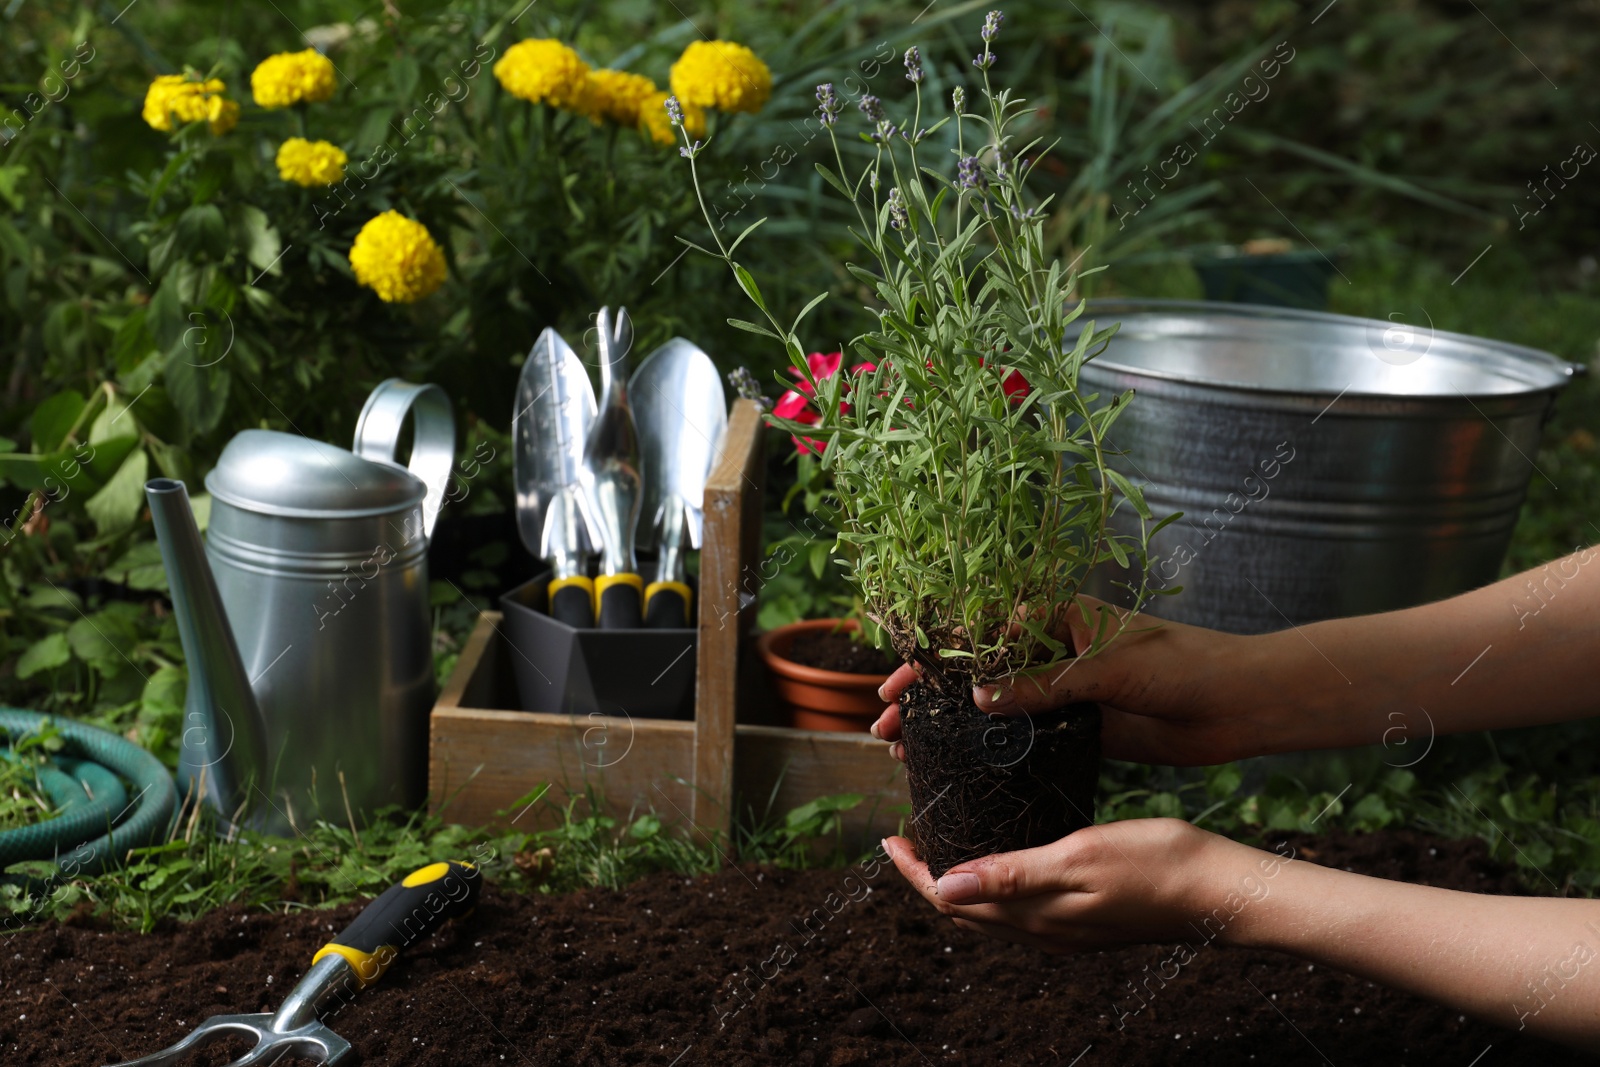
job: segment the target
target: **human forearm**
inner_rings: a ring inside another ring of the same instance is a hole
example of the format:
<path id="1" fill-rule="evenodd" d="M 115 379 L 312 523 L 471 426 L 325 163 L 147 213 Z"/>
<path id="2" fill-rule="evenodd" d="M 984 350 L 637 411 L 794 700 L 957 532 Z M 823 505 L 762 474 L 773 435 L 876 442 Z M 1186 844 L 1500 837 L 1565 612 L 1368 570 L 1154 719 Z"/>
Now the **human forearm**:
<path id="1" fill-rule="evenodd" d="M 1600 564 L 1600 549 L 1586 549 L 1538 569 L 1447 600 L 1381 615 L 1331 620 L 1252 639 L 1247 660 L 1266 664 L 1257 699 L 1270 699 L 1277 710 L 1275 728 L 1267 732 L 1269 751 L 1361 745 L 1476 730 L 1567 721 L 1600 712 L 1592 680 L 1595 661 L 1600 658 Z"/>
<path id="2" fill-rule="evenodd" d="M 1244 907 L 1225 935 L 1235 944 L 1277 949 L 1443 1003 L 1513 1029 L 1521 1028 L 1578 1047 L 1600 1052 L 1600 903 L 1584 900 L 1493 897 L 1385 881 L 1297 861 L 1284 865 L 1263 896 Z"/>

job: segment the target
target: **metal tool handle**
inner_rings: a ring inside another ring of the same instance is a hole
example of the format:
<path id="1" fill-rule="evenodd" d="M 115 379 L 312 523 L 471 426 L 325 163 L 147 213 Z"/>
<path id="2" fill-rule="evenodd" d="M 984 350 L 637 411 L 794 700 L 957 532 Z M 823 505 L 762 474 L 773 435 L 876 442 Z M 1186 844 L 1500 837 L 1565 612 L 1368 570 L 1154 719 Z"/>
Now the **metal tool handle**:
<path id="1" fill-rule="evenodd" d="M 378 980 L 401 950 L 429 935 L 448 920 L 468 913 L 475 905 L 483 881 L 477 869 L 470 863 L 452 861 L 435 863 L 416 870 L 375 898 L 342 933 L 316 952 L 313 964 L 332 954 L 343 958 L 352 966 L 362 989 Z"/>
<path id="2" fill-rule="evenodd" d="M 423 535 L 430 538 L 447 489 L 455 453 L 455 424 L 452 408 L 442 388 L 433 384 L 414 384 L 392 377 L 380 383 L 368 397 L 358 419 L 351 451 L 365 458 L 397 466 L 396 454 L 406 414 L 413 415 L 412 446 L 408 469 L 428 486 L 423 506 Z"/>

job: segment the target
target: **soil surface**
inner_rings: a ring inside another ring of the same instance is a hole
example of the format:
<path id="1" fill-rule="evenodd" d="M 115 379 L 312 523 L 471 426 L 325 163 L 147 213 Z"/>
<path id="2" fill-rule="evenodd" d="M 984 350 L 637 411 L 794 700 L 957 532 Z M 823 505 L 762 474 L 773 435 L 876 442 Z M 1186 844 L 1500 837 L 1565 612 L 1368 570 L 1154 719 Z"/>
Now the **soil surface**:
<path id="1" fill-rule="evenodd" d="M 797 634 L 784 658 L 803 666 L 846 673 L 885 677 L 895 670 L 900 662 L 875 647 L 853 637 L 847 632 L 812 632 Z"/>
<path id="2" fill-rule="evenodd" d="M 477 912 L 415 947 L 382 980 L 328 1020 L 371 1065 L 743 1065 L 1120 1064 L 1449 1064 L 1455 1067 L 1574 1062 L 1568 1051 L 1334 971 L 1270 952 L 1205 945 L 1169 979 L 1172 947 L 1147 946 L 1075 957 L 1050 957 L 957 930 L 915 896 L 891 867 L 792 872 L 747 866 L 704 877 L 653 876 L 620 892 L 590 891 L 559 897 L 485 891 Z M 317 949 L 358 907 L 278 915 L 230 908 L 148 935 L 58 924 L 10 936 L 0 946 L 0 1061 L 8 1065 L 96 1066 L 160 1049 L 211 1014 L 273 1010 Z M 1514 877 L 1488 860 L 1482 845 L 1399 831 L 1372 835 L 1286 836 L 1300 859 L 1383 876 L 1478 892 L 1519 893 Z M 1130 982 L 1149 990 L 1138 1013 Z"/>
<path id="3" fill-rule="evenodd" d="M 908 827 L 922 857 L 936 879 L 958 864 L 989 855 L 1046 845 L 1093 823 L 1099 767 L 1100 710 L 1095 704 L 1080 704 L 1029 716 L 985 714 L 973 703 L 970 686 L 961 684 L 953 695 L 921 679 L 907 687 L 900 700 L 912 818 Z"/>

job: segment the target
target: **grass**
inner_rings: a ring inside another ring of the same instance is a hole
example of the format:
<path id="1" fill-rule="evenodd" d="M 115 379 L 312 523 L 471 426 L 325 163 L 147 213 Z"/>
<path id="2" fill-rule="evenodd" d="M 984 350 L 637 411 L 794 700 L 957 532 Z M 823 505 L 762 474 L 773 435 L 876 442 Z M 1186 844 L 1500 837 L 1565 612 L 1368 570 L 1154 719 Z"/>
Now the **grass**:
<path id="1" fill-rule="evenodd" d="M 59 733 L 51 727 L 13 740 L 5 747 L 0 749 L 0 832 L 27 826 L 42 821 L 54 814 L 54 805 L 40 783 L 39 772 L 50 752 L 59 750 L 61 744 Z"/>
<path id="2" fill-rule="evenodd" d="M 557 802 L 545 786 L 517 800 L 511 812 L 542 804 L 550 825 L 540 829 L 476 828 L 448 821 L 448 806 L 442 812 L 387 810 L 357 828 L 344 821 L 316 819 L 294 838 L 244 832 L 233 838 L 221 836 L 207 808 L 177 825 L 167 843 L 136 851 L 124 868 L 54 887 L 0 885 L 0 930 L 87 912 L 117 925 L 149 932 L 164 920 L 189 920 L 229 903 L 280 911 L 329 906 L 372 897 L 414 869 L 447 857 L 474 862 L 490 881 L 512 891 L 562 892 L 593 887 L 617 889 L 652 872 L 703 874 L 718 870 L 728 853 L 723 845 L 684 825 L 666 822 L 654 811 L 636 811 L 621 819 L 605 813 L 602 798 L 592 790 Z M 759 820 L 739 829 L 733 853 L 741 859 L 792 867 L 838 864 L 849 860 L 838 843 L 839 813 L 860 804 L 861 796 L 821 798 L 783 815 Z M 54 868 L 48 863 L 14 865 L 11 873 L 46 878 Z M 0 797 L 0 809 L 17 802 Z"/>

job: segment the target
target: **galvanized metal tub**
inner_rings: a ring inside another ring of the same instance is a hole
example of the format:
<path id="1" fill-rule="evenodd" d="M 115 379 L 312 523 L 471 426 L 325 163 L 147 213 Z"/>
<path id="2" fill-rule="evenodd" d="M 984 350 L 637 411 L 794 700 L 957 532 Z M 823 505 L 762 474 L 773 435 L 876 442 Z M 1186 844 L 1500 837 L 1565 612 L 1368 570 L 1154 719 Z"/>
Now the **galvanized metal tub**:
<path id="1" fill-rule="evenodd" d="M 1086 314 L 1099 327 L 1120 323 L 1117 335 L 1082 372 L 1081 387 L 1104 397 L 1133 388 L 1136 398 L 1112 428 L 1112 445 L 1127 454 L 1114 462 L 1142 487 L 1154 514 L 1185 513 L 1152 543 L 1148 578 L 1155 588 L 1183 587 L 1180 596 L 1156 598 L 1150 610 L 1161 617 L 1239 633 L 1265 632 L 1326 618 L 1391 610 L 1450 596 L 1496 579 L 1535 465 L 1541 428 L 1576 367 L 1538 350 L 1406 324 L 1271 307 L 1170 301 L 1093 301 Z M 1090 591 L 1119 600 L 1103 575 Z"/>

